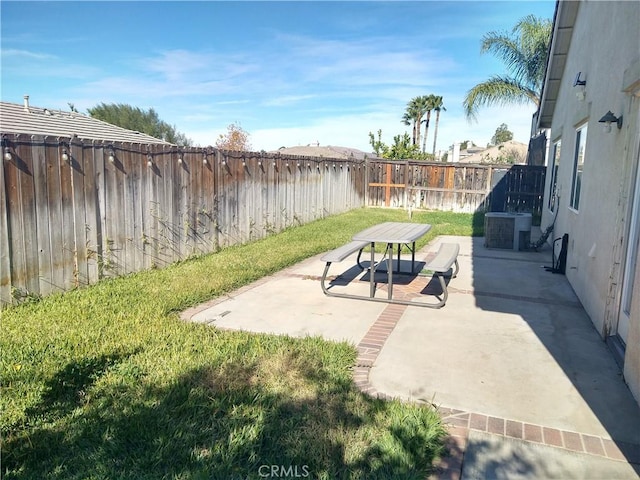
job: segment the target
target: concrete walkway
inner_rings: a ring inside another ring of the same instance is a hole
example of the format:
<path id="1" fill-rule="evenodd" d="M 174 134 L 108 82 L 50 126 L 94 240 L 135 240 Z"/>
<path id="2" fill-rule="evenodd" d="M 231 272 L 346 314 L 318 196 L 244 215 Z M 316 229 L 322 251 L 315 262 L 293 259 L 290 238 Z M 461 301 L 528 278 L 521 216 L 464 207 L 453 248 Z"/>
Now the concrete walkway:
<path id="1" fill-rule="evenodd" d="M 359 354 L 354 374 L 355 383 L 368 394 L 436 405 L 449 427 L 448 456 L 439 463 L 436 478 L 486 479 L 491 478 L 640 478 L 640 409 L 623 381 L 620 370 L 563 275 L 550 274 L 542 267 L 551 263 L 551 252 L 519 252 L 484 249 L 482 238 L 440 237 L 416 255 L 419 260 L 434 254 L 440 241 L 460 243 L 460 275 L 450 281 L 448 305 L 437 310 L 323 296 L 318 280 L 324 266 L 317 256 L 221 298 L 183 313 L 183 318 L 224 328 L 297 336 L 318 335 L 331 340 L 347 340 L 357 347 Z M 346 292 L 368 294 L 368 274 L 355 269 L 355 256 L 331 267 L 334 274 L 345 273 L 330 287 Z M 419 299 L 438 293 L 438 283 L 423 277 L 402 276 L 394 287 L 394 296 Z M 384 275 L 379 276 L 379 296 L 385 297 Z"/>

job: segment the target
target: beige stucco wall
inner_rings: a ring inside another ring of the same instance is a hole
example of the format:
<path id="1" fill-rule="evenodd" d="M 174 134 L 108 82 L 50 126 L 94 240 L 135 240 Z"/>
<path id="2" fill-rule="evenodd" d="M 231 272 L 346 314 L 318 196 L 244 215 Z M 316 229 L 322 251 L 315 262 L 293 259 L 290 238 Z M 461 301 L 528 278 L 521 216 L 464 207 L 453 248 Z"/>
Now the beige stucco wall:
<path id="1" fill-rule="evenodd" d="M 640 295 L 634 295 L 631 308 L 631 317 L 637 321 L 631 321 L 625 354 L 624 373 L 624 378 L 638 403 L 640 403 L 640 322 L 636 320 L 640 318 Z M 636 268 L 635 285 L 640 285 L 640 268 Z"/>
<path id="2" fill-rule="evenodd" d="M 640 60 L 640 2 L 614 2 L 582 1 L 579 8 L 550 132 L 550 148 L 560 138 L 562 143 L 558 180 L 560 195 L 554 238 L 568 232 L 570 236 L 567 264 L 567 277 L 598 331 L 603 337 L 615 333 L 629 216 L 629 201 L 638 160 L 634 152 L 640 138 L 638 115 L 640 103 L 633 93 L 623 91 L 629 84 L 629 73 Z M 576 127 L 585 122 L 588 126 L 588 131 L 579 210 L 575 211 L 570 206 L 576 134 Z M 635 384 L 634 396 L 640 399 L 640 392 L 637 378 L 640 373 L 640 359 L 637 345 L 627 347 L 627 364 L 624 371 Z M 604 133 L 598 120 L 609 110 L 625 118 L 621 131 L 614 124 L 610 133 Z M 587 80 L 585 100 L 578 100 L 573 82 L 578 72 L 582 72 L 581 78 Z M 628 342 L 638 342 L 640 315 L 634 315 Z M 547 210 L 543 214 L 542 227 L 552 223 L 553 214 Z M 635 300 L 640 298 L 640 282 L 636 282 Z"/>

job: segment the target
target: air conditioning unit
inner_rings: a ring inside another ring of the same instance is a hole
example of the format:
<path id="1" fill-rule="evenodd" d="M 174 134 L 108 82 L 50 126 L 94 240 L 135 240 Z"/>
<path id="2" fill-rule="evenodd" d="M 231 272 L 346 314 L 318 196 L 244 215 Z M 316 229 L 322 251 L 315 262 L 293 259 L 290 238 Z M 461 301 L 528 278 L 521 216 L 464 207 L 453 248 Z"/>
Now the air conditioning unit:
<path id="1" fill-rule="evenodd" d="M 530 243 L 532 219 L 531 213 L 516 213 L 494 212 L 489 212 L 485 214 L 485 247 L 501 249 L 525 250 Z"/>

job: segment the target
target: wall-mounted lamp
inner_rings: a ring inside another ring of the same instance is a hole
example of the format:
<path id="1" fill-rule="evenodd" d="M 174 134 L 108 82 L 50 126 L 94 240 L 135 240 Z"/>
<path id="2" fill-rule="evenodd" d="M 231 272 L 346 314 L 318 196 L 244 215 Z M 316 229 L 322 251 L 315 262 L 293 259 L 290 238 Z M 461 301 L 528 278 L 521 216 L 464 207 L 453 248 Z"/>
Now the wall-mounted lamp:
<path id="1" fill-rule="evenodd" d="M 147 163 L 148 167 L 151 167 L 153 164 L 152 158 L 153 160 L 153 158 L 151 153 L 147 153 Z"/>
<path id="2" fill-rule="evenodd" d="M 182 164 L 183 162 L 183 156 L 182 152 L 178 152 L 178 158 L 177 160 L 179 164 Z"/>
<path id="3" fill-rule="evenodd" d="M 584 80 L 580 79 L 581 73 L 582 72 L 578 72 L 573 85 L 574 87 L 579 86 L 586 86 L 586 80 Z"/>
<path id="4" fill-rule="evenodd" d="M 110 163 L 114 163 L 115 161 L 115 153 L 112 147 L 108 151 L 108 160 Z"/>
<path id="5" fill-rule="evenodd" d="M 623 116 L 616 117 L 610 110 L 599 120 L 599 123 L 604 123 L 603 130 L 605 133 L 609 133 L 611 130 L 611 124 L 616 122 L 618 130 L 622 128 L 623 120 Z"/>
<path id="6" fill-rule="evenodd" d="M 4 150 L 4 154 L 3 156 L 4 160 L 9 161 L 11 161 L 13 157 L 9 147 L 5 147 Z"/>
<path id="7" fill-rule="evenodd" d="M 61 157 L 63 161 L 68 162 L 70 157 L 69 156 L 67 148 L 63 148 Z"/>
<path id="8" fill-rule="evenodd" d="M 582 102 L 585 98 L 586 94 L 585 92 L 586 80 L 582 80 L 580 77 L 582 72 L 578 72 L 574 81 L 573 87 L 577 89 L 575 93 L 577 98 Z"/>
<path id="9" fill-rule="evenodd" d="M 203 164 L 206 165 L 207 165 L 208 161 L 207 156 L 207 152 L 204 152 L 203 157 Z"/>

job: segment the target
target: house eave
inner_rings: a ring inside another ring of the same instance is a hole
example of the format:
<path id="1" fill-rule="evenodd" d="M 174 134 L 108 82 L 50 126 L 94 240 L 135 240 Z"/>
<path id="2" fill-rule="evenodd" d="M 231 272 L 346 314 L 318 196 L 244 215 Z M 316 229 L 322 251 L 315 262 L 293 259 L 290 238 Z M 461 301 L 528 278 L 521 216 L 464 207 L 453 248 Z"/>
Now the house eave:
<path id="1" fill-rule="evenodd" d="M 567 55 L 569 50 L 580 1 L 563 1 L 559 0 L 556 5 L 549 53 L 537 119 L 537 129 L 551 128 L 553 117 L 565 69 Z"/>

